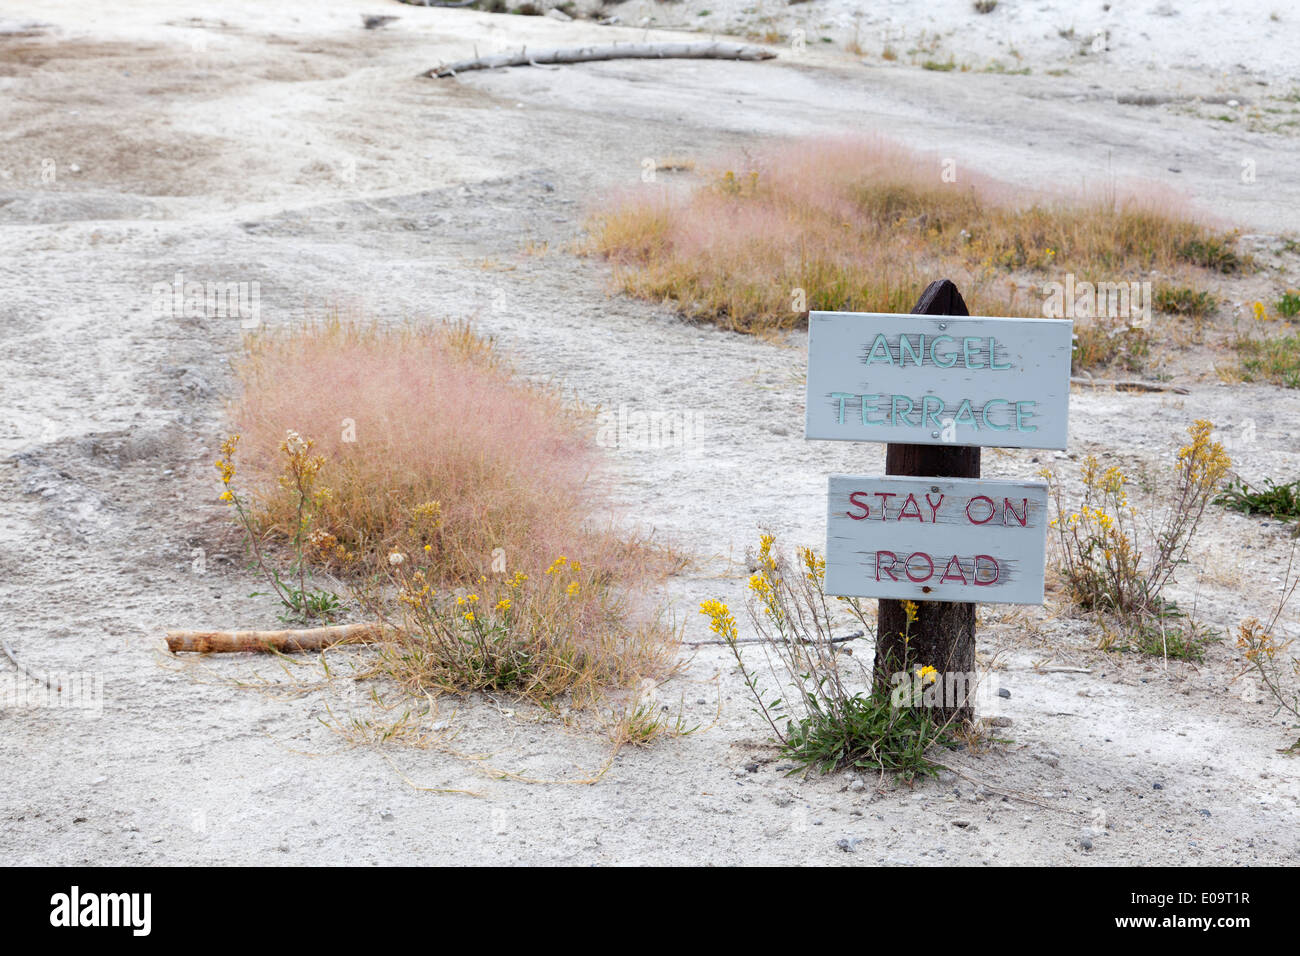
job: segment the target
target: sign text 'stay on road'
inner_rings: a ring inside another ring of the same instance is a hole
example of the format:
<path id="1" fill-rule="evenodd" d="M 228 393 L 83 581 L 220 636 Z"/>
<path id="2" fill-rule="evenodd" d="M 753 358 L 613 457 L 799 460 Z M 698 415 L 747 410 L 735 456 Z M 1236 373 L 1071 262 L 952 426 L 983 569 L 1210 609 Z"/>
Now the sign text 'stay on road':
<path id="1" fill-rule="evenodd" d="M 977 603 L 1042 604 L 1043 598 L 1048 490 L 1046 483 L 952 478 L 870 477 L 835 475 L 829 477 L 827 544 L 825 582 L 828 595 Z"/>
<path id="2" fill-rule="evenodd" d="M 1072 321 L 1053 320 L 861 313 L 811 312 L 809 320 L 806 438 L 896 443 L 1065 449 L 1067 442 Z"/>

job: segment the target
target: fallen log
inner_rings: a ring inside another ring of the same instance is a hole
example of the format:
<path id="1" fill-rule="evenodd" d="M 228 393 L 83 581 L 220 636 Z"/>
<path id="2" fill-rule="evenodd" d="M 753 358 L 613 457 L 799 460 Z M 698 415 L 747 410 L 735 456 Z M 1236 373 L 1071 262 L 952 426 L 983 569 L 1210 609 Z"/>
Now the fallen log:
<path id="1" fill-rule="evenodd" d="M 222 653 L 227 652 L 286 652 L 320 650 L 340 644 L 357 643 L 374 643 L 382 637 L 383 626 L 376 622 L 370 622 L 296 630 L 266 631 L 219 631 L 171 630 L 166 633 L 166 641 L 170 652 Z"/>
<path id="2" fill-rule="evenodd" d="M 736 43 L 714 42 L 710 43 L 673 43 L 610 45 L 552 49 L 528 52 L 526 47 L 518 53 L 505 53 L 465 60 L 433 68 L 420 76 L 432 78 L 454 77 L 461 72 L 529 65 L 564 64 L 619 59 L 664 59 L 673 58 L 696 59 L 764 60 L 776 57 L 774 52 L 756 46 Z"/>
<path id="3" fill-rule="evenodd" d="M 1113 388 L 1120 391 L 1155 392 L 1170 392 L 1183 395 L 1190 394 L 1190 390 L 1183 386 L 1132 380 L 1107 380 L 1082 377 L 1071 377 L 1070 384 L 1088 387 L 1107 388 Z"/>

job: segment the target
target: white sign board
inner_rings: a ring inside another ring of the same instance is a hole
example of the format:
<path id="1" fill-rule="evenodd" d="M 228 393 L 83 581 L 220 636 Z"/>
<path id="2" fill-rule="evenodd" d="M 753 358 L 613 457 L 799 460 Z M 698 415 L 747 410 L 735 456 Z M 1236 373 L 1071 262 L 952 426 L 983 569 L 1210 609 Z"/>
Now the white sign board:
<path id="1" fill-rule="evenodd" d="M 974 603 L 1042 604 L 1048 496 L 1046 483 L 943 478 L 835 476 L 829 477 L 828 524 L 825 582 L 828 595 Z"/>
<path id="2" fill-rule="evenodd" d="M 1066 449 L 1073 322 L 1066 320 L 1024 319 L 864 313 L 812 312 L 809 319 L 806 438 L 917 444 L 943 444 L 1055 449 Z"/>

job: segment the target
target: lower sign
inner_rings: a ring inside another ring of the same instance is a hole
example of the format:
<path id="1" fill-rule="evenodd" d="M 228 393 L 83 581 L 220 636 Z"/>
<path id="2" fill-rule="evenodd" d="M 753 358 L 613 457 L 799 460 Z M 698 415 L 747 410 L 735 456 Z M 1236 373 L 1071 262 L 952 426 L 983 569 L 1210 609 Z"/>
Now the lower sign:
<path id="1" fill-rule="evenodd" d="M 1047 513 L 1047 484 L 1039 482 L 893 477 L 836 476 L 829 478 L 828 519 L 825 584 L 828 595 L 978 603 L 1042 604 Z"/>

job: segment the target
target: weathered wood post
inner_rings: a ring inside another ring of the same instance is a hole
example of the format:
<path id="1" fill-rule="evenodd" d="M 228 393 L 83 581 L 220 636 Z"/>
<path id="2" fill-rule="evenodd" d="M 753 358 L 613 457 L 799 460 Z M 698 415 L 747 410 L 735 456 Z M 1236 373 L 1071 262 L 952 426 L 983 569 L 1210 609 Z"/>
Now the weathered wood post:
<path id="1" fill-rule="evenodd" d="M 887 444 L 885 475 L 830 475 L 828 479 L 825 590 L 829 596 L 878 598 L 878 631 L 872 683 L 892 696 L 902 678 L 939 720 L 972 718 L 979 678 L 975 664 L 976 603 L 1042 604 L 1048 500 L 1045 482 L 983 479 L 980 466 L 980 447 L 1063 449 L 1067 446 L 1071 321 L 971 316 L 954 283 L 945 279 L 930 284 L 911 314 L 810 312 L 805 437 L 811 440 L 871 441 Z M 915 620 L 908 621 L 905 601 L 917 604 Z M 914 672 L 933 667 L 924 679 Z"/>
<path id="2" fill-rule="evenodd" d="M 942 674 L 975 672 L 975 603 L 917 602 L 917 618 L 908 629 L 902 600 L 880 599 L 873 676 L 877 690 L 888 690 L 893 673 L 912 670 L 915 665 L 934 666 Z M 902 476 L 980 478 L 981 448 L 975 447 L 889 443 L 886 448 L 886 474 Z M 912 314 L 969 316 L 968 308 L 953 281 L 942 278 L 929 284 L 912 310 Z M 974 711 L 969 701 L 959 708 L 942 708 L 941 721 L 955 714 L 958 720 L 972 720 Z"/>

